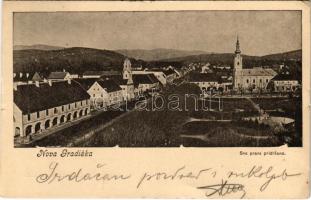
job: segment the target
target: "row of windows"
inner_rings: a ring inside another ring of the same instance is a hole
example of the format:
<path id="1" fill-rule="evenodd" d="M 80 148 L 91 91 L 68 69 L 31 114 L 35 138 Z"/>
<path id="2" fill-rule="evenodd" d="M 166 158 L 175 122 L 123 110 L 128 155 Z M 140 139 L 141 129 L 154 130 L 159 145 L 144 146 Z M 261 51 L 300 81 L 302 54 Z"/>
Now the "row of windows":
<path id="1" fill-rule="evenodd" d="M 251 81 L 248 79 L 246 79 L 246 82 L 249 83 Z M 256 79 L 253 79 L 253 83 L 256 83 Z M 266 83 L 270 82 L 269 81 L 269 79 L 266 79 Z M 260 79 L 259 82 L 262 83 L 262 79 Z"/>
<path id="2" fill-rule="evenodd" d="M 40 111 L 36 112 L 36 115 L 37 119 L 40 118 Z M 53 114 L 57 114 L 58 113 L 58 109 L 56 108 L 55 107 L 53 111 L 55 113 Z M 31 119 L 31 115 L 29 114 L 27 116 L 29 122 Z M 49 111 L 47 108 L 46 112 L 46 116 L 49 116 Z M 74 108 L 77 108 L 78 103 L 76 102 L 75 101 Z M 62 106 L 61 107 L 62 112 L 64 112 L 65 105 L 64 107 L 64 105 Z M 71 105 L 69 104 L 68 103 L 68 107 L 69 111 L 71 109 Z M 82 100 L 80 103 L 81 107 L 83 104 Z"/>

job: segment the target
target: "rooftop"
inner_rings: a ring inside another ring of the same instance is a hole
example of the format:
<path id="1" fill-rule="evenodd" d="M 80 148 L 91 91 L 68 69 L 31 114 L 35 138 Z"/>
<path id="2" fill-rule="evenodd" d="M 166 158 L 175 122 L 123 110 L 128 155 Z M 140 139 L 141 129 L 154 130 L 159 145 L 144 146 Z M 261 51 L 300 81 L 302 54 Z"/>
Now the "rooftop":
<path id="1" fill-rule="evenodd" d="M 118 91 L 123 89 L 112 79 L 104 80 L 100 79 L 102 80 L 97 80 L 97 83 L 108 92 L 108 93 Z"/>
<path id="2" fill-rule="evenodd" d="M 39 88 L 34 84 L 21 85 L 17 86 L 17 90 L 14 90 L 14 102 L 21 110 L 23 114 L 31 113 L 33 112 L 45 110 L 51 108 L 75 102 L 88 99 L 91 97 L 89 95 L 78 83 L 74 82 L 69 83 L 66 81 L 59 82 L 54 82 L 50 85 L 47 83 L 40 83 Z"/>
<path id="3" fill-rule="evenodd" d="M 219 78 L 215 74 L 201 73 L 191 73 L 189 77 L 189 81 L 192 82 L 218 82 Z"/>
<path id="4" fill-rule="evenodd" d="M 64 79 L 65 78 L 67 74 L 70 74 L 67 72 L 51 72 L 49 76 L 48 75 L 48 79 Z"/>
<path id="5" fill-rule="evenodd" d="M 88 76 L 102 76 L 117 75 L 121 75 L 121 72 L 117 71 L 85 71 L 83 74 L 83 75 Z"/>
<path id="6" fill-rule="evenodd" d="M 153 84 L 158 82 L 158 79 L 152 74 L 134 74 L 133 77 L 134 86 L 135 84 L 136 86 L 140 84 Z"/>
<path id="7" fill-rule="evenodd" d="M 272 69 L 266 69 L 258 67 L 250 69 L 242 69 L 242 75 L 245 76 L 274 76 L 278 74 Z"/>
<path id="8" fill-rule="evenodd" d="M 291 80 L 297 80 L 297 78 L 292 74 L 288 72 L 283 72 L 281 73 L 280 73 L 273 78 L 272 80 L 281 80 L 279 81 L 284 80 L 286 81 Z"/>

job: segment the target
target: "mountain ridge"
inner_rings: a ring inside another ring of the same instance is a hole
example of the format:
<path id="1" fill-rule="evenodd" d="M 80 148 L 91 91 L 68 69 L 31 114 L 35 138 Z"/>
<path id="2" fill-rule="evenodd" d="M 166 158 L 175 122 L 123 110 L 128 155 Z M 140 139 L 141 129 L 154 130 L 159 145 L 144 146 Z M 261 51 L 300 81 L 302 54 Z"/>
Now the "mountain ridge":
<path id="1" fill-rule="evenodd" d="M 65 47 L 56 46 L 50 45 L 40 44 L 36 44 L 34 45 L 15 45 L 13 46 L 13 50 L 31 50 L 29 49 L 38 50 L 56 50 L 65 49 Z"/>
<path id="2" fill-rule="evenodd" d="M 195 55 L 204 53 L 208 53 L 207 52 L 198 50 L 185 50 L 171 49 L 159 48 L 155 48 L 157 49 L 152 49 L 148 50 L 144 49 L 124 49 L 114 50 L 117 52 L 129 57 L 132 57 L 136 59 L 139 59 L 147 61 L 159 60 L 171 58 L 175 57 L 179 57 L 191 55 Z"/>
<path id="3" fill-rule="evenodd" d="M 81 47 L 72 47 L 68 48 L 49 50 L 28 49 L 22 50 L 13 50 L 13 68 L 14 72 L 27 71 L 61 71 L 64 69 L 70 72 L 79 73 L 89 70 L 121 70 L 123 66 L 123 62 L 126 57 L 129 57 L 132 63 L 133 67 L 159 67 L 171 65 L 179 68 L 183 65 L 186 65 L 192 62 L 209 62 L 212 64 L 221 64 L 232 65 L 234 53 L 209 53 L 194 55 L 187 55 L 187 56 L 147 61 L 136 59 L 127 55 L 124 55 L 119 52 L 110 50 Z M 302 50 L 296 50 L 287 52 L 267 55 L 263 56 L 253 56 L 243 55 L 243 62 L 244 66 L 249 67 L 270 65 L 277 64 L 281 64 L 283 60 L 301 60 Z M 196 51 L 199 53 L 203 51 Z"/>

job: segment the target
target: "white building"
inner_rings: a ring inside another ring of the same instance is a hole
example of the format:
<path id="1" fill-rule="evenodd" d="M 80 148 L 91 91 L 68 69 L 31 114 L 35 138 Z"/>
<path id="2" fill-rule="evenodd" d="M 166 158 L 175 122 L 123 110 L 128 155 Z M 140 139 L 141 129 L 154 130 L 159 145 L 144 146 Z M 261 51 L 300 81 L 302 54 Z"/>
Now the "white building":
<path id="1" fill-rule="evenodd" d="M 13 112 L 15 132 L 15 136 L 23 137 L 34 134 L 40 134 L 40 133 L 74 120 L 78 119 L 89 114 L 90 110 L 90 96 L 85 90 L 76 83 L 69 81 L 48 82 L 42 83 L 36 82 L 35 84 L 19 85 L 14 88 L 14 99 Z"/>
<path id="2" fill-rule="evenodd" d="M 121 72 L 114 74 L 104 75 L 100 76 L 105 79 L 108 78 L 114 80 L 122 89 L 123 99 L 129 101 L 133 100 L 135 98 L 134 91 L 134 87 L 132 73 L 131 63 L 129 59 L 125 59 L 123 66 L 122 74 L 119 73 Z"/>
<path id="3" fill-rule="evenodd" d="M 88 89 L 88 93 L 91 97 L 91 102 L 92 102 L 94 106 L 98 106 L 97 108 L 103 107 L 105 108 L 109 106 L 117 104 L 121 104 L 123 102 L 123 98 L 122 89 L 115 81 L 111 79 L 106 79 L 108 80 L 99 80 L 95 81 L 93 85 Z"/>
<path id="4" fill-rule="evenodd" d="M 240 48 L 239 39 L 237 38 L 235 55 L 234 59 L 233 80 L 233 88 L 236 90 L 254 90 L 252 89 L 259 90 L 257 89 L 265 90 L 268 84 L 273 77 L 277 75 L 277 74 L 273 69 L 265 68 L 266 69 L 259 67 L 248 69 L 243 69 L 243 62 L 241 53 Z"/>
<path id="5" fill-rule="evenodd" d="M 159 89 L 159 83 L 160 83 L 156 77 L 152 74 L 135 74 L 137 75 L 133 75 L 133 79 L 135 88 L 135 96 L 136 96 L 148 91 L 152 91 L 152 89 Z"/>
<path id="6" fill-rule="evenodd" d="M 282 72 L 273 78 L 271 81 L 273 89 L 276 92 L 291 92 L 295 91 L 298 87 L 300 87 L 299 81 L 295 78 L 287 71 L 286 72 Z"/>

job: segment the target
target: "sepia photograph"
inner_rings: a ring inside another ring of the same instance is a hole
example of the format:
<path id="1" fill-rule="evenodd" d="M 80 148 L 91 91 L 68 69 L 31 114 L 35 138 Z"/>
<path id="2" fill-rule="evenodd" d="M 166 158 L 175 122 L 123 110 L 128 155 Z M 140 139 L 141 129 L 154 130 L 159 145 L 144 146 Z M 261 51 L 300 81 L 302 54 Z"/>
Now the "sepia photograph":
<path id="1" fill-rule="evenodd" d="M 13 12 L 13 96 L 14 148 L 55 147 L 196 147 L 205 148 L 228 147 L 302 147 L 302 12 L 298 10 L 186 10 L 176 11 L 100 11 L 93 12 L 83 11 L 71 12 L 67 11 L 51 12 Z"/>
<path id="2" fill-rule="evenodd" d="M 298 1 L 4 1 L 2 28 L 3 35 L 1 83 L 0 170 L 0 196 L 12 198 L 85 198 L 234 199 L 299 199 L 310 197 L 310 77 L 311 50 L 310 35 L 310 3 Z"/>

